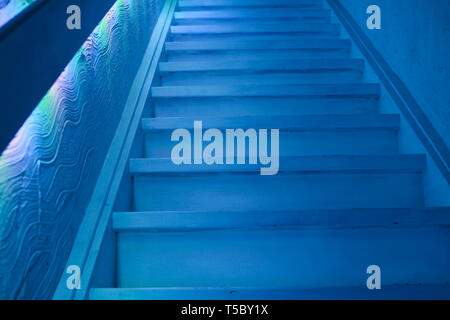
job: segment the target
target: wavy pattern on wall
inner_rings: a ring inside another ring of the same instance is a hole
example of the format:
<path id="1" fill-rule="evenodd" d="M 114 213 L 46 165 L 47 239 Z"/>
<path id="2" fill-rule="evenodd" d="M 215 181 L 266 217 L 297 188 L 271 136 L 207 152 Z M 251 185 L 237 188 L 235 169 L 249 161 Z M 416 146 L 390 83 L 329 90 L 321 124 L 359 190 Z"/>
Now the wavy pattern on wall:
<path id="1" fill-rule="evenodd" d="M 122 112 L 129 90 L 164 0 L 118 0 L 74 57 L 22 127 L 0 158 L 0 299 L 44 299 L 51 298 L 71 249 L 78 228 L 88 203 L 105 156 Z"/>
<path id="2" fill-rule="evenodd" d="M 0 0 L 0 28 L 4 25 L 10 21 L 22 11 L 26 8 L 31 4 L 37 1 L 38 0 Z"/>

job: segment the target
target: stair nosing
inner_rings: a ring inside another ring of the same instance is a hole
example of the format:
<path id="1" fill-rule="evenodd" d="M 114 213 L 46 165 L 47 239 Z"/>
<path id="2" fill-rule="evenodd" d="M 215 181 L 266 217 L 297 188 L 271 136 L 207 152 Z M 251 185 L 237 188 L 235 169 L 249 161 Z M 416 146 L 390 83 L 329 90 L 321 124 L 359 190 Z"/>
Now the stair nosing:
<path id="1" fill-rule="evenodd" d="M 282 210 L 234 211 L 205 210 L 191 211 L 155 211 L 113 212 L 113 227 L 116 232 L 134 231 L 163 232 L 179 231 L 183 232 L 225 229 L 248 229 L 273 228 L 294 226 L 298 227 L 329 228 L 352 228 L 385 227 L 440 226 L 450 226 L 450 207 L 430 208 L 359 208 L 322 210 Z"/>

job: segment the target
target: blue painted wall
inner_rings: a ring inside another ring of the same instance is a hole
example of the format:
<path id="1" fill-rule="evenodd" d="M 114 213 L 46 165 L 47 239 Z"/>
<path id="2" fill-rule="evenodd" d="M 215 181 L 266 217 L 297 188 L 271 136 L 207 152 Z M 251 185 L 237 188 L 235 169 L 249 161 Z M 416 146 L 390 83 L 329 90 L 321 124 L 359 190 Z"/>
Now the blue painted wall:
<path id="1" fill-rule="evenodd" d="M 76 54 L 25 123 L 0 158 L 0 299 L 42 299 L 51 298 L 68 257 L 74 239 L 120 117 L 131 85 L 164 0 L 118 0 L 113 7 Z"/>
<path id="2" fill-rule="evenodd" d="M 450 55 L 450 2 L 445 0 L 341 0 L 340 1 L 362 28 L 378 50 L 410 90 L 425 113 L 446 142 L 450 147 L 450 100 L 448 90 L 450 79 L 450 66 L 448 62 Z M 369 30 L 366 26 L 366 21 L 369 16 L 366 12 L 368 5 L 377 5 L 381 8 L 382 24 L 382 30 Z"/>
<path id="3" fill-rule="evenodd" d="M 38 0 L 0 0 L 0 14 L 0 28 L 9 22 L 15 17 L 25 10 L 28 7 L 32 4 L 36 2 Z"/>

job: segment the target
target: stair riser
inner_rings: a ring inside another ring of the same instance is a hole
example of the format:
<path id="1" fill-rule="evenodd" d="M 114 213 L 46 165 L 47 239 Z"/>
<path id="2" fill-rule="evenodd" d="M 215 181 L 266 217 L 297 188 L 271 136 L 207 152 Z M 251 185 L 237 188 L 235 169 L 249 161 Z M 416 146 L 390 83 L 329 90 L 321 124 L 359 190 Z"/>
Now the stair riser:
<path id="1" fill-rule="evenodd" d="M 168 61 L 215 61 L 228 59 L 241 60 L 248 60 L 252 59 L 256 60 L 287 59 L 307 59 L 312 58 L 316 59 L 327 58 L 349 58 L 350 55 L 348 50 L 344 49 L 337 49 L 333 50 L 282 50 L 248 51 L 227 51 L 223 50 L 213 51 L 191 51 L 179 52 L 179 53 L 171 51 L 167 52 L 166 57 Z"/>
<path id="2" fill-rule="evenodd" d="M 166 49 L 169 51 L 182 52 L 189 51 L 207 51 L 230 50 L 250 50 L 254 51 L 261 50 L 275 50 L 279 51 L 284 50 L 331 50 L 344 49 L 349 50 L 351 45 L 351 41 L 335 38 L 330 38 L 326 39 L 299 39 L 295 41 L 287 41 L 283 40 L 279 41 L 256 41 L 250 42 L 237 39 L 233 41 L 219 41 L 209 42 L 205 41 L 191 42 L 170 42 L 166 43 Z"/>
<path id="3" fill-rule="evenodd" d="M 211 75 L 231 74 L 236 75 L 243 73 L 254 73 L 258 74 L 273 73 L 308 73 L 358 71 L 362 73 L 364 69 L 364 61 L 360 59 L 329 59 L 325 60 L 315 59 L 299 59 L 286 61 L 278 59 L 279 60 L 253 60 L 231 61 L 223 64 L 223 61 L 205 62 L 175 63 L 161 62 L 159 66 L 160 72 L 164 74 L 171 73 L 185 72 L 202 73 L 212 73 Z"/>
<path id="4" fill-rule="evenodd" d="M 153 99 L 155 115 L 163 117 L 177 117 L 188 116 L 192 117 L 211 116 L 215 117 L 226 116 L 252 116 L 291 115 L 303 115 L 314 114 L 318 115 L 331 114 L 375 114 L 378 110 L 378 103 L 377 99 L 352 98 L 320 98 L 314 99 L 300 98 L 270 97 L 262 98 L 258 97 L 232 98 L 225 98 L 218 97 L 214 98 L 188 98 L 166 99 Z"/>
<path id="5" fill-rule="evenodd" d="M 213 9 L 213 8 L 201 10 L 190 10 L 176 11 L 174 17 L 175 21 L 187 19 L 215 19 L 242 18 L 244 22 L 248 19 L 254 18 L 269 19 L 276 17 L 277 18 L 329 18 L 331 11 L 326 9 L 320 8 L 259 8 L 241 8 Z"/>
<path id="6" fill-rule="evenodd" d="M 174 24 L 172 25 L 180 26 L 203 25 L 216 25 L 234 23 L 247 22 L 259 23 L 257 22 L 281 23 L 285 22 L 290 23 L 328 23 L 331 21 L 330 17 L 284 17 L 257 17 L 245 18 L 241 17 L 229 18 L 222 18 L 218 19 L 210 18 L 182 19 L 175 19 Z"/>
<path id="7" fill-rule="evenodd" d="M 393 130 L 366 130 L 338 130 L 307 132 L 292 132 L 280 131 L 279 146 L 280 156 L 326 155 L 327 154 L 394 154 L 398 153 L 397 137 L 397 132 Z M 145 157 L 170 158 L 172 149 L 178 142 L 171 142 L 171 135 L 172 131 L 165 131 L 167 132 L 147 133 L 145 141 L 146 151 Z M 210 142 L 203 142 L 204 148 Z M 225 137 L 225 133 L 222 129 L 223 136 Z M 269 151 L 270 149 L 270 138 L 269 140 Z M 193 131 L 191 135 L 193 138 Z M 194 149 L 192 144 L 192 151 Z"/>
<path id="8" fill-rule="evenodd" d="M 226 86 L 215 85 L 205 86 L 179 86 L 153 87 L 151 91 L 153 99 L 202 98 L 215 98 L 228 97 L 233 99 L 240 98 L 269 97 L 285 98 L 294 99 L 292 98 L 303 99 L 309 97 L 313 97 L 317 99 L 329 99 L 330 97 L 349 98 L 377 99 L 380 95 L 380 86 L 376 84 L 346 83 L 341 83 L 337 84 L 321 84 L 299 85 L 288 85 L 248 86 L 233 84 Z"/>
<path id="9" fill-rule="evenodd" d="M 340 25 L 328 23 L 322 24 L 312 23 L 308 24 L 290 23 L 292 24 L 268 23 L 267 22 L 261 23 L 250 23 L 242 22 L 240 23 L 229 23 L 227 24 L 223 23 L 207 25 L 191 26 L 171 26 L 171 34 L 231 34 L 279 34 L 290 33 L 323 34 L 321 33 L 338 35 L 340 31 Z"/>
<path id="10" fill-rule="evenodd" d="M 283 72 L 249 73 L 236 71 L 232 72 L 212 72 L 176 72 L 162 75 L 162 81 L 161 85 L 208 85 L 213 84 L 218 85 L 222 84 L 227 85 L 231 83 L 240 85 L 249 84 L 258 84 L 262 85 L 277 84 L 296 84 L 333 83 L 337 82 L 346 83 L 351 83 L 360 82 L 362 77 L 362 73 L 358 71 L 344 71 L 302 72 L 297 72 L 281 73 Z"/>
<path id="11" fill-rule="evenodd" d="M 422 175 L 411 173 L 373 173 L 369 174 L 355 173 L 351 174 L 339 173 L 280 174 L 273 176 L 262 176 L 255 174 L 237 174 L 157 175 L 138 176 L 134 177 L 135 210 L 139 211 L 166 210 L 287 210 L 328 209 L 402 207 L 408 208 L 423 206 L 423 196 Z M 283 168 L 282 161 L 279 166 Z"/>
<path id="12" fill-rule="evenodd" d="M 245 3 L 241 2 L 235 3 L 226 2 L 228 3 L 216 3 L 212 5 L 205 5 L 204 3 L 198 4 L 187 3 L 187 4 L 180 3 L 177 8 L 177 12 L 190 11 L 195 11 L 228 10 L 259 10 L 272 9 L 283 10 L 287 9 L 294 10 L 318 10 L 318 9 L 322 10 L 322 4 L 319 2 L 304 2 L 292 1 L 289 3 L 285 3 L 277 1 L 273 1 L 264 3 L 260 3 L 252 1 L 249 1 Z"/>
<path id="13" fill-rule="evenodd" d="M 301 33 L 292 33 L 256 34 L 238 34 L 234 33 L 222 34 L 174 34 L 172 33 L 168 35 L 169 41 L 215 41 L 219 40 L 244 41 L 261 41 L 265 40 L 274 41 L 292 41 L 308 39 L 338 39 L 339 34 L 333 33 L 310 33 L 305 32 Z"/>
<path id="14" fill-rule="evenodd" d="M 205 11 L 237 11 L 242 10 L 251 11 L 276 9 L 281 10 L 292 10 L 298 12 L 305 10 L 325 10 L 321 6 L 317 5 L 299 6 L 293 7 L 285 6 L 281 6 L 274 8 L 268 5 L 266 6 L 256 6 L 250 5 L 246 6 L 242 5 L 238 7 L 226 6 L 213 6 L 215 7 L 207 6 L 194 6 L 178 7 L 176 13 L 180 13 L 196 11 L 196 12 Z"/>
<path id="15" fill-rule="evenodd" d="M 377 228 L 375 229 L 336 229 L 236 230 L 166 233 L 133 233 L 124 232 L 118 234 L 118 287 L 125 287 L 240 287 L 252 286 L 257 287 L 317 287 L 352 286 L 366 288 L 366 281 L 369 276 L 366 272 L 368 266 L 376 264 L 381 268 L 381 288 L 394 284 L 429 284 L 444 283 L 450 280 L 450 255 L 444 246 L 436 246 L 436 243 L 450 243 L 450 230 L 443 228 L 404 229 L 400 228 Z"/>

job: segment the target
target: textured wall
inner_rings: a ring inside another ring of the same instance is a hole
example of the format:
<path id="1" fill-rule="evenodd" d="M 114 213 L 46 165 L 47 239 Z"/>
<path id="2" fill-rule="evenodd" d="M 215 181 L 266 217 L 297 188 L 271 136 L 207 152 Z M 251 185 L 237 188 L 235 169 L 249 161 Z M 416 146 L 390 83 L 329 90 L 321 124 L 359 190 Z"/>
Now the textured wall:
<path id="1" fill-rule="evenodd" d="M 18 14 L 24 9 L 32 3 L 38 1 L 36 0 L 0 0 L 0 28 L 5 24 L 8 22 Z"/>
<path id="2" fill-rule="evenodd" d="M 450 148 L 450 97 L 448 93 L 448 85 L 450 81 L 450 64 L 448 63 L 450 56 L 450 0 L 339 0 L 350 13 L 362 28 L 378 50 L 410 90 L 423 110 Z M 377 5 L 381 8 L 382 24 L 382 30 L 367 30 L 366 23 L 367 17 L 366 10 L 368 6 L 373 4 Z"/>
<path id="3" fill-rule="evenodd" d="M 51 297 L 64 267 L 77 231 L 122 111 L 135 74 L 162 6 L 163 0 L 119 0 L 101 22 L 33 112 L 0 158 L 0 299 L 45 299 Z"/>

